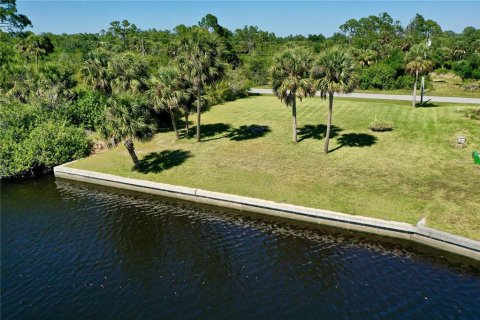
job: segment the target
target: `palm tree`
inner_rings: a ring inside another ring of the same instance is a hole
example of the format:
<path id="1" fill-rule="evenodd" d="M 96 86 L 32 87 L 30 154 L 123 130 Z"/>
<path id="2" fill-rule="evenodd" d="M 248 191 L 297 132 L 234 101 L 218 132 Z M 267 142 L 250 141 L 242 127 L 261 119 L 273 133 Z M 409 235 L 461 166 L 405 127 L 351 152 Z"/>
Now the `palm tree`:
<path id="1" fill-rule="evenodd" d="M 187 103 L 190 96 L 190 93 L 182 87 L 182 80 L 178 72 L 173 69 L 165 69 L 160 71 L 159 76 L 152 78 L 152 87 L 150 91 L 150 95 L 152 99 L 154 108 L 156 111 L 165 110 L 170 114 L 171 121 L 174 129 L 177 140 L 180 138 L 175 119 L 175 112 L 180 109 L 183 105 Z"/>
<path id="2" fill-rule="evenodd" d="M 412 107 L 416 107 L 416 100 L 417 86 L 419 74 L 424 74 L 428 73 L 431 69 L 433 65 L 431 61 L 426 59 L 425 55 L 427 48 L 423 45 L 417 45 L 412 47 L 405 57 L 406 61 L 406 71 L 415 76 L 415 78 L 413 90 L 413 94 Z"/>
<path id="3" fill-rule="evenodd" d="M 201 97 L 206 85 L 214 83 L 224 75 L 225 66 L 221 59 L 223 49 L 218 42 L 215 36 L 210 34 L 206 30 L 199 28 L 193 28 L 189 34 L 180 40 L 177 48 L 178 52 L 177 58 L 181 71 L 192 85 L 196 100 L 197 106 L 197 129 L 196 136 L 197 142 L 200 142 L 201 108 Z"/>
<path id="4" fill-rule="evenodd" d="M 49 37 L 41 35 L 32 34 L 25 39 L 21 40 L 16 47 L 19 52 L 26 55 L 28 61 L 31 54 L 35 57 L 36 66 L 39 64 L 39 57 L 44 55 L 48 55 L 50 53 L 54 51 L 54 47 Z"/>
<path id="5" fill-rule="evenodd" d="M 314 77 L 316 80 L 317 78 L 315 88 L 321 92 L 321 98 L 325 99 L 328 93 L 329 104 L 326 135 L 325 136 L 324 153 L 328 153 L 330 135 L 333 110 L 333 101 L 335 92 L 338 93 L 347 93 L 353 91 L 357 84 L 357 76 L 355 70 L 355 64 L 354 60 L 346 51 L 339 48 L 332 48 L 323 54 L 319 59 L 314 69 Z"/>
<path id="6" fill-rule="evenodd" d="M 28 63 L 31 55 L 35 56 L 36 66 L 39 62 L 39 56 L 48 54 L 53 50 L 53 46 L 49 38 L 32 34 L 26 38 L 22 39 L 17 43 L 15 47 L 17 51 L 21 54 L 25 55 Z"/>
<path id="7" fill-rule="evenodd" d="M 111 86 L 112 77 L 108 71 L 108 64 L 110 60 L 110 56 L 107 52 L 101 51 L 95 51 L 93 52 L 89 52 L 85 61 L 82 69 L 82 73 L 86 82 L 95 90 L 99 91 L 105 94 L 111 94 L 112 89 Z"/>
<path id="8" fill-rule="evenodd" d="M 104 124 L 100 131 L 103 137 L 117 142 L 124 141 L 124 144 L 129 153 L 136 168 L 140 167 L 140 162 L 135 152 L 134 143 L 134 139 L 138 139 L 142 140 L 151 137 L 155 129 L 155 125 L 150 120 L 150 115 L 146 106 L 139 99 L 126 95 L 120 96 L 112 96 L 107 101 L 107 107 Z"/>
<path id="9" fill-rule="evenodd" d="M 148 89 L 148 68 L 139 55 L 129 52 L 118 54 L 112 57 L 108 64 L 108 73 L 112 78 L 112 90 L 118 93 L 126 93 L 135 94 L 140 93 Z"/>
<path id="10" fill-rule="evenodd" d="M 283 102 L 288 106 L 292 106 L 292 111 L 293 133 L 292 138 L 293 142 L 297 143 L 297 128 L 296 105 L 296 98 L 302 99 L 302 98 L 313 95 L 315 91 L 310 80 L 310 73 L 312 61 L 312 55 L 305 49 L 297 48 L 283 50 L 273 58 L 273 63 L 271 71 L 273 93 Z"/>

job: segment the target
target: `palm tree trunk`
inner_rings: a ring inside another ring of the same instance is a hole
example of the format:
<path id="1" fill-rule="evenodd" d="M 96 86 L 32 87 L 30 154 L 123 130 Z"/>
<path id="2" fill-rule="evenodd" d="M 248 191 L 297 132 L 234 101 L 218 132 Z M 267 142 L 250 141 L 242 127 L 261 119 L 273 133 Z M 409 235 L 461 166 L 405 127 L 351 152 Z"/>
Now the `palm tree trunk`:
<path id="1" fill-rule="evenodd" d="M 201 141 L 200 132 L 201 114 L 201 104 L 200 89 L 198 89 L 197 94 L 197 125 L 196 136 L 197 142 L 199 142 Z"/>
<path id="2" fill-rule="evenodd" d="M 297 127 L 296 108 L 296 98 L 295 94 L 293 94 L 292 109 L 292 139 L 294 143 L 297 143 Z"/>
<path id="3" fill-rule="evenodd" d="M 134 144 L 131 138 L 128 138 L 125 142 L 125 146 L 127 149 L 131 157 L 135 167 L 137 168 L 140 167 L 140 162 L 135 152 Z"/>
<path id="4" fill-rule="evenodd" d="M 423 103 L 424 91 L 425 82 L 425 78 L 422 74 L 421 81 L 421 91 L 420 104 L 422 107 Z"/>
<path id="5" fill-rule="evenodd" d="M 178 130 L 176 125 L 175 116 L 171 109 L 169 109 L 169 111 L 171 119 L 172 124 L 176 137 L 177 140 L 181 139 L 180 138 Z"/>
<path id="6" fill-rule="evenodd" d="M 188 138 L 189 134 L 189 125 L 188 121 L 190 120 L 188 120 L 189 114 L 187 113 L 185 113 L 185 121 L 186 135 Z"/>
<path id="7" fill-rule="evenodd" d="M 416 96 L 417 90 L 418 74 L 418 69 L 415 74 L 415 79 L 413 91 L 413 96 L 412 107 L 415 107 L 416 105 Z"/>
<path id="8" fill-rule="evenodd" d="M 329 107 L 328 111 L 327 128 L 325 137 L 324 152 L 326 155 L 328 152 L 329 146 L 329 142 L 331 130 L 331 126 L 333 110 L 333 97 L 334 99 L 333 93 L 329 93 Z"/>
<path id="9" fill-rule="evenodd" d="M 38 66 L 39 61 L 39 57 L 38 53 L 35 54 L 36 60 L 36 65 Z"/>

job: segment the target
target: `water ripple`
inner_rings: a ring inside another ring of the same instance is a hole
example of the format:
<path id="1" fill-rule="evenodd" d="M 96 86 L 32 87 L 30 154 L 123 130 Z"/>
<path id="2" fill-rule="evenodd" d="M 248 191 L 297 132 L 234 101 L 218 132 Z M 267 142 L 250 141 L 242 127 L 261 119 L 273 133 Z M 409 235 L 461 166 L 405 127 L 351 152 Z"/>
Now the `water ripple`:
<path id="1" fill-rule="evenodd" d="M 2 319 L 57 319 L 72 318 L 93 319 L 104 318 L 127 319 L 196 319 L 200 318 L 233 319 L 280 318 L 367 319 L 479 319 L 480 310 L 480 269 L 478 263 L 412 244 L 349 232 L 292 223 L 238 212 L 83 184 L 45 178 L 34 182 L 2 184 L 1 205 Z"/>

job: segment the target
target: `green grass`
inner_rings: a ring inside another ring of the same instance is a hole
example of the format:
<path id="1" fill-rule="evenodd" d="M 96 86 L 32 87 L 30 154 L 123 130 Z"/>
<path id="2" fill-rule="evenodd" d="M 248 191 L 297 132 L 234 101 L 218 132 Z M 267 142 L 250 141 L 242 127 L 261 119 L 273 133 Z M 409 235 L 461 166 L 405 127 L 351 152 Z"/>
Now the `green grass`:
<path id="1" fill-rule="evenodd" d="M 299 130 L 312 129 L 298 136 L 302 139 L 297 145 L 291 142 L 291 111 L 272 96 L 258 96 L 218 105 L 203 115 L 202 125 L 206 134 L 202 143 L 196 143 L 193 138 L 175 141 L 173 131 L 158 133 L 151 142 L 136 144 L 139 156 L 146 163 L 142 172 L 134 171 L 128 154 L 124 146 L 81 160 L 69 166 L 77 168 L 96 171 L 129 177 L 230 193 L 390 220 L 402 221 L 414 224 L 423 217 L 427 217 L 427 226 L 480 240 L 480 166 L 473 165 L 472 148 L 480 149 L 480 121 L 465 118 L 464 112 L 469 106 L 443 104 L 431 107 L 413 109 L 408 102 L 357 99 L 335 99 L 333 123 L 337 129 L 330 147 L 333 151 L 327 155 L 322 154 L 324 125 L 326 118 L 326 101 L 311 97 L 298 105 Z M 375 133 L 368 130 L 368 125 L 375 118 L 394 121 L 395 128 L 392 132 Z M 245 131 L 252 136 L 244 136 L 237 128 L 251 125 L 267 125 L 270 132 Z M 461 149 L 453 147 L 456 135 L 467 135 L 468 147 Z"/>

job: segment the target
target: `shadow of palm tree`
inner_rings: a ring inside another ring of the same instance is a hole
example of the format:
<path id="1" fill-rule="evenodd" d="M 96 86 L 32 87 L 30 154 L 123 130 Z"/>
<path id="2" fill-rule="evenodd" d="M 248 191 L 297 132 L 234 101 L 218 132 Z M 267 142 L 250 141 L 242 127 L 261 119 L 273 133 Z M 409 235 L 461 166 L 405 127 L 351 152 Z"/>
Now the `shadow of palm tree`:
<path id="1" fill-rule="evenodd" d="M 214 124 L 207 124 L 201 125 L 201 134 L 202 138 L 206 138 L 215 136 L 223 133 L 227 133 L 230 129 L 232 127 L 228 124 L 222 123 L 216 123 Z M 221 136 L 203 140 L 205 141 L 214 140 L 215 140 L 223 138 L 229 135 L 223 135 Z M 196 131 L 196 127 L 193 127 L 190 131 L 195 135 Z"/>
<path id="2" fill-rule="evenodd" d="M 306 139 L 313 139 L 320 140 L 324 138 L 326 133 L 327 126 L 323 124 L 319 124 L 317 125 L 305 125 L 304 127 L 300 128 L 298 133 L 299 137 L 298 142 L 299 142 Z M 330 134 L 330 138 L 333 138 L 337 136 L 342 130 L 342 129 L 333 125 L 332 124 Z"/>
<path id="3" fill-rule="evenodd" d="M 159 152 L 153 152 L 148 154 L 140 160 L 140 165 L 138 168 L 134 168 L 134 170 L 144 173 L 158 173 L 164 170 L 180 165 L 193 155 L 188 151 L 178 149 L 176 150 L 166 150 Z"/>
<path id="4" fill-rule="evenodd" d="M 240 141 L 258 138 L 263 136 L 272 130 L 266 125 L 258 125 L 254 124 L 252 125 L 243 125 L 238 128 L 236 128 L 232 129 L 228 135 L 229 139 L 235 141 Z"/>
<path id="5" fill-rule="evenodd" d="M 361 147 L 370 146 L 376 143 L 377 138 L 375 136 L 368 134 L 360 133 L 351 133 L 347 134 L 342 134 L 342 136 L 337 141 L 341 144 L 328 152 L 332 152 L 346 146 L 349 147 Z"/>

